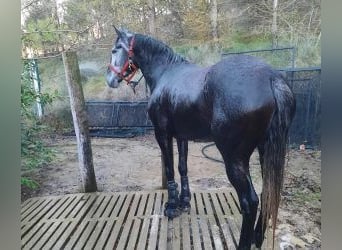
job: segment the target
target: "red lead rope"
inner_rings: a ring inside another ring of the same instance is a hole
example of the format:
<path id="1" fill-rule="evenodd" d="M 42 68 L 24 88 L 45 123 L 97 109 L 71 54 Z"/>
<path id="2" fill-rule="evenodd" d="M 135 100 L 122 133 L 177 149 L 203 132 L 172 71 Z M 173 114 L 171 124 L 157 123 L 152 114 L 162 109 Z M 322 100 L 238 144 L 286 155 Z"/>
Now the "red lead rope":
<path id="1" fill-rule="evenodd" d="M 113 72 L 119 77 L 127 82 L 127 84 L 130 84 L 130 82 L 138 70 L 138 67 L 133 63 L 131 59 L 133 56 L 133 51 L 134 39 L 134 35 L 132 38 L 128 52 L 128 58 L 121 70 L 119 71 L 110 63 L 108 66 L 112 72 Z M 131 72 L 129 75 L 125 76 L 126 70 L 130 68 Z"/>

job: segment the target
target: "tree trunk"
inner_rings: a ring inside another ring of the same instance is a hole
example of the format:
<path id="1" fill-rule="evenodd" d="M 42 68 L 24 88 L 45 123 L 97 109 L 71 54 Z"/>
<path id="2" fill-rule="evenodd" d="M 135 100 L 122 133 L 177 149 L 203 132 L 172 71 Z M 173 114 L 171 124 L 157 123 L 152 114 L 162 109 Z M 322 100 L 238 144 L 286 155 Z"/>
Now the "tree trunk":
<path id="1" fill-rule="evenodd" d="M 156 36 L 156 28 L 155 21 L 156 17 L 155 12 L 155 0 L 148 0 L 148 17 L 149 15 L 148 21 L 149 31 L 150 35 L 155 36 Z"/>
<path id="2" fill-rule="evenodd" d="M 65 70 L 66 80 L 68 88 L 70 99 L 70 103 L 72 114 L 75 132 L 77 140 L 77 144 L 79 164 L 79 168 L 82 181 L 82 188 L 84 192 L 93 192 L 97 191 L 97 187 L 94 169 L 93 164 L 91 144 L 89 133 L 87 116 L 86 112 L 83 92 L 81 84 L 81 79 L 76 52 L 72 51 L 67 52 L 63 52 L 62 55 Z"/>
<path id="3" fill-rule="evenodd" d="M 278 0 L 273 0 L 273 12 L 272 29 L 272 47 L 275 48 L 277 47 L 278 38 L 277 35 L 277 30 L 278 32 L 277 25 L 277 16 L 278 4 Z"/>
<path id="4" fill-rule="evenodd" d="M 212 37 L 214 41 L 217 41 L 218 39 L 218 23 L 217 21 L 218 17 L 217 0 L 211 0 L 210 3 L 210 13 L 211 29 Z"/>

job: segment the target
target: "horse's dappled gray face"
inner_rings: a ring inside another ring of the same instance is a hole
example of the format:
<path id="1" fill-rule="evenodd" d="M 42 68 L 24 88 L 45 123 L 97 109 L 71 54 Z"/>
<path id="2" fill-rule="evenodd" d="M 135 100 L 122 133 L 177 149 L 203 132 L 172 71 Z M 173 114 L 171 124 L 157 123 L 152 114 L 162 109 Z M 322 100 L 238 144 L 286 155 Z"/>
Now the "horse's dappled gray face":
<path id="1" fill-rule="evenodd" d="M 110 66 L 108 66 L 106 76 L 106 81 L 109 87 L 116 88 L 120 85 L 118 84 L 124 79 L 117 72 L 126 73 L 121 71 L 124 65 L 128 59 L 129 41 L 129 38 L 133 35 L 125 31 L 121 31 L 115 28 L 115 30 L 118 36 L 116 42 L 115 42 L 111 52 Z"/>

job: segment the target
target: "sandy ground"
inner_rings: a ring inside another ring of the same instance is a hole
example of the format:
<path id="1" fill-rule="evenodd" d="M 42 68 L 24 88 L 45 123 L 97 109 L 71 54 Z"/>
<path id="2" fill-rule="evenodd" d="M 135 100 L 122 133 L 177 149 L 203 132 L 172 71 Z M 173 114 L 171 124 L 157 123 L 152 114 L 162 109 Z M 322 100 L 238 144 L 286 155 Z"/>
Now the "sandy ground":
<path id="1" fill-rule="evenodd" d="M 320 249 L 321 245 L 321 155 L 320 151 L 305 150 L 301 151 L 292 149 L 289 153 L 281 205 L 278 218 L 278 227 L 276 233 L 280 249 Z M 161 189 L 161 160 L 159 148 L 152 134 L 128 139 L 108 138 L 92 138 L 93 159 L 97 182 L 99 191 L 108 192 L 146 190 Z M 22 201 L 28 198 L 37 196 L 56 195 L 79 192 L 80 179 L 78 173 L 78 161 L 75 137 L 57 137 L 48 141 L 48 145 L 55 151 L 56 157 L 51 164 L 32 173 L 30 177 L 39 182 L 40 186 L 37 190 L 30 190 L 22 187 Z M 223 164 L 205 158 L 201 152 L 202 147 L 207 143 L 197 143 L 189 142 L 188 173 L 191 190 L 198 190 L 217 189 L 231 186 L 227 179 Z M 259 193 L 261 189 L 261 181 L 258 155 L 255 151 L 250 160 L 250 169 L 255 189 Z M 211 147 L 206 150 L 207 154 L 220 160 L 220 155 L 215 147 Z M 174 144 L 175 167 L 178 163 L 178 156 L 176 144 Z M 179 183 L 178 172 L 175 168 L 177 182 Z"/>

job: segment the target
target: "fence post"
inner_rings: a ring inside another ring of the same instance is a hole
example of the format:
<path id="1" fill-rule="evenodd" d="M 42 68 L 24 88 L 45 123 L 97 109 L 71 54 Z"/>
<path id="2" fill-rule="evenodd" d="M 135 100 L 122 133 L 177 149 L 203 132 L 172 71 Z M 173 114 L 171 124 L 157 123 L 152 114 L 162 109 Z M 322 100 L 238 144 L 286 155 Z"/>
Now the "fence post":
<path id="1" fill-rule="evenodd" d="M 85 106 L 83 91 L 81 84 L 81 79 L 77 56 L 76 51 L 69 51 L 67 52 L 63 52 L 62 55 L 65 70 L 66 80 L 68 88 L 70 99 L 70 105 L 72 113 L 73 120 L 75 132 L 77 140 L 77 144 L 79 164 L 79 168 L 82 181 L 82 187 L 84 192 L 93 192 L 97 191 L 97 187 L 93 163 L 91 144 L 89 132 L 87 116 Z"/>

